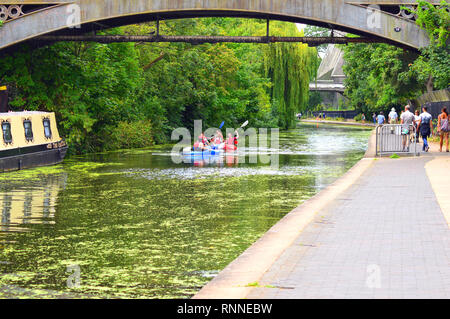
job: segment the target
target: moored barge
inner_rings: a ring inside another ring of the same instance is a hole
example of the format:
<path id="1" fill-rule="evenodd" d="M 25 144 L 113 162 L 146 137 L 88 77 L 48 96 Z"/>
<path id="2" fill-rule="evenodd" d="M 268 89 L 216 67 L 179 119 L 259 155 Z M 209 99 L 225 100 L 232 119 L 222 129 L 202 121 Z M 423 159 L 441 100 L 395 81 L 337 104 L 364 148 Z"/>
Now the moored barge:
<path id="1" fill-rule="evenodd" d="M 66 154 L 68 148 L 64 140 L 60 138 L 54 113 L 31 111 L 15 112 L 0 113 L 0 122 L 1 128 L 0 139 L 0 172 L 12 171 L 35 167 L 53 165 L 62 162 Z"/>

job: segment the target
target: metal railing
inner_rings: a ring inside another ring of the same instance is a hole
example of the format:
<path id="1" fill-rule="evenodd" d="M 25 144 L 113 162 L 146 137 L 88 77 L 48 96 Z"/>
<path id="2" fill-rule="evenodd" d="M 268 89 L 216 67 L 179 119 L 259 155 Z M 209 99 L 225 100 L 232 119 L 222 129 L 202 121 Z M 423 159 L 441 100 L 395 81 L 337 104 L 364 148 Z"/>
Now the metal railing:
<path id="1" fill-rule="evenodd" d="M 376 129 L 376 155 L 379 156 L 397 154 L 405 154 L 410 155 L 419 156 L 418 145 L 417 131 L 415 125 L 410 125 L 407 131 L 405 130 L 405 126 L 401 124 L 387 124 L 385 125 L 378 125 Z"/>

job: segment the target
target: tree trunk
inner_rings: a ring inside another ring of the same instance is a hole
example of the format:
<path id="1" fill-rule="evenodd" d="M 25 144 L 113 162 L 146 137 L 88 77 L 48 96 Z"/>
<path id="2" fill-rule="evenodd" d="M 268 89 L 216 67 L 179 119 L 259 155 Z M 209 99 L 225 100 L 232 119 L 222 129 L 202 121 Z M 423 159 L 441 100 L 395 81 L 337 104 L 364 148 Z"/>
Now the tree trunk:
<path id="1" fill-rule="evenodd" d="M 428 93 L 432 93 L 434 89 L 434 86 L 433 79 L 432 75 L 430 75 L 427 81 L 426 85 L 427 91 Z"/>

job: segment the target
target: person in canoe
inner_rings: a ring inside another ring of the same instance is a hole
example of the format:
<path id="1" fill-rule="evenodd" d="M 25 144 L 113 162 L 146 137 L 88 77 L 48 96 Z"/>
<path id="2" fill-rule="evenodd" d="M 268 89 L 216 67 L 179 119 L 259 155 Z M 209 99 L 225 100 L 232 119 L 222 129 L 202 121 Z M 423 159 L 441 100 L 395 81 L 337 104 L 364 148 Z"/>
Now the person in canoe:
<path id="1" fill-rule="evenodd" d="M 239 135 L 237 131 L 235 131 L 234 136 L 230 133 L 229 132 L 228 137 L 226 143 L 226 147 L 225 147 L 227 151 L 235 151 L 237 150 Z"/>
<path id="2" fill-rule="evenodd" d="M 193 146 L 194 151 L 200 151 L 202 152 L 210 149 L 208 140 L 204 134 L 202 133 L 198 138 L 198 139 L 194 144 L 194 148 Z"/>
<path id="3" fill-rule="evenodd" d="M 237 130 L 236 129 L 233 140 L 235 150 L 237 150 L 239 142 L 238 140 L 239 138 L 239 134 Z"/>
<path id="4" fill-rule="evenodd" d="M 215 148 L 221 150 L 225 148 L 224 138 L 223 137 L 222 132 L 219 130 L 217 130 L 216 133 L 211 139 L 212 148 Z"/>

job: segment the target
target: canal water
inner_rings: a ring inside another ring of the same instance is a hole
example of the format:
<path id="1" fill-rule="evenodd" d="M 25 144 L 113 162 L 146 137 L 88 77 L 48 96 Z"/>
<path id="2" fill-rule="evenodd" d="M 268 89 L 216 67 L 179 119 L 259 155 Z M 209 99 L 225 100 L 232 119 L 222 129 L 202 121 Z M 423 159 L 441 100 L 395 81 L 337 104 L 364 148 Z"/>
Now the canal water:
<path id="1" fill-rule="evenodd" d="M 143 150 L 124 151 L 69 158 L 59 166 L 0 174 L 0 298 L 10 297 L 163 298 L 189 298 L 291 210 L 340 177 L 362 157 L 367 147 L 370 130 L 355 127 L 302 125 L 296 129 L 280 133 L 280 164 L 277 170 L 267 164 L 247 164 L 233 160 L 174 164 L 170 155 L 172 147 L 166 146 Z"/>

